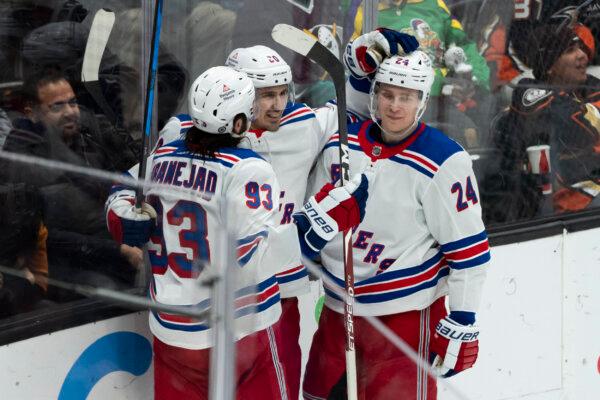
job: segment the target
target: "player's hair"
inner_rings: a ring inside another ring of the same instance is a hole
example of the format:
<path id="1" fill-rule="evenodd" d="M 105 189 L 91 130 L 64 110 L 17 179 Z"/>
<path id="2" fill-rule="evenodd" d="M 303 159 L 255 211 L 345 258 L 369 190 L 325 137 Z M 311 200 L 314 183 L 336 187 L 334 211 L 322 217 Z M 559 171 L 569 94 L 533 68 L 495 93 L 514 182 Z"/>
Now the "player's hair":
<path id="1" fill-rule="evenodd" d="M 185 138 L 185 142 L 187 149 L 193 153 L 201 155 L 204 158 L 209 158 L 214 156 L 215 152 L 222 148 L 236 148 L 244 137 L 240 135 L 225 134 L 217 135 L 206 132 L 199 129 L 195 126 L 192 126 L 187 132 Z M 242 131 L 245 131 L 249 122 L 244 114 L 240 113 L 234 117 L 234 126 L 239 118 L 241 118 L 244 126 Z"/>

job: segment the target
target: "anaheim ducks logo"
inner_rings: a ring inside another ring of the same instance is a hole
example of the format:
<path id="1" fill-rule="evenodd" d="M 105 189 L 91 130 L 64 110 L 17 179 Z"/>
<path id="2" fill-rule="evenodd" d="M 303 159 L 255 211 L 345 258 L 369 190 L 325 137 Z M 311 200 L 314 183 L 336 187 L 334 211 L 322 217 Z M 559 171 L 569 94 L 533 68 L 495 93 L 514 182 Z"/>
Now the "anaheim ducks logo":
<path id="1" fill-rule="evenodd" d="M 547 90 L 536 88 L 530 88 L 525 91 L 522 97 L 522 102 L 525 107 L 528 107 L 551 95 L 552 92 Z"/>

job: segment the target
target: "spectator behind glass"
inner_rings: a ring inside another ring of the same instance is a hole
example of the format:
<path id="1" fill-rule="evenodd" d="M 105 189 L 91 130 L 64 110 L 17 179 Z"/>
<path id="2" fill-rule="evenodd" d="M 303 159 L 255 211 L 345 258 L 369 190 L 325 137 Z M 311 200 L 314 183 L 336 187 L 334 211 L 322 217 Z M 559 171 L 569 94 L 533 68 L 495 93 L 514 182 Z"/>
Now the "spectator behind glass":
<path id="1" fill-rule="evenodd" d="M 474 42 L 467 36 L 460 22 L 452 16 L 443 0 L 386 0 L 380 2 L 377 22 L 379 26 L 392 29 L 415 36 L 419 42 L 421 50 L 427 53 L 432 61 L 435 72 L 435 79 L 431 92 L 432 97 L 424 117 L 434 126 L 441 127 L 444 132 L 456 140 L 467 149 L 480 146 L 486 141 L 482 134 L 487 131 L 489 121 L 488 114 L 491 106 L 489 92 L 489 69 L 484 58 L 480 55 Z M 362 29 L 363 11 L 361 6 L 355 18 L 353 39 L 360 35 Z M 447 57 L 446 52 L 451 48 L 458 48 L 460 56 L 456 57 L 457 52 L 451 52 L 453 57 Z M 458 60 L 461 68 L 455 68 Z"/>
<path id="2" fill-rule="evenodd" d="M 58 68 L 70 83 L 79 103 L 85 106 L 96 118 L 95 124 L 100 125 L 105 134 L 105 142 L 116 150 L 114 154 L 119 155 L 112 161 L 120 170 L 124 170 L 137 161 L 135 153 L 140 147 L 135 145 L 126 125 L 126 113 L 131 111 L 123 106 L 129 98 L 127 93 L 138 93 L 135 89 L 127 85 L 128 82 L 138 82 L 138 78 L 134 71 L 106 48 L 103 54 L 98 76 L 99 91 L 93 95 L 81 81 L 81 71 L 91 22 L 85 24 L 75 21 L 59 21 L 43 25 L 28 33 L 23 40 L 22 51 L 24 75 L 29 76 L 41 73 L 50 68 Z M 95 15 L 89 14 L 86 20 L 91 21 Z"/>
<path id="3" fill-rule="evenodd" d="M 528 42 L 537 27 L 544 24 L 565 22 L 570 23 L 577 34 L 587 47 L 588 57 L 592 60 L 596 57 L 595 43 L 598 39 L 600 31 L 600 14 L 594 9 L 598 6 L 593 2 L 586 5 L 582 0 L 539 1 L 533 2 L 497 0 L 492 0 L 481 3 L 475 23 L 471 25 L 469 30 L 477 40 L 480 53 L 484 55 L 489 64 L 492 73 L 491 84 L 494 92 L 501 88 L 507 105 L 510 101 L 511 91 L 506 84 L 511 82 L 516 84 L 523 76 L 532 77 L 528 59 Z"/>
<path id="4" fill-rule="evenodd" d="M 0 244 L 0 265 L 5 268 L 11 268 L 25 276 L 15 276 L 5 272 L 0 272 L 0 318 L 8 317 L 18 313 L 30 310 L 44 297 L 47 291 L 48 264 L 46 250 L 47 231 L 42 222 L 42 204 L 40 195 L 35 188 L 23 184 L 3 183 L 0 187 Z"/>
<path id="5" fill-rule="evenodd" d="M 496 143 L 504 157 L 503 164 L 515 172 L 529 169 L 526 147 L 537 145 L 550 145 L 550 165 L 555 178 L 552 202 L 556 213 L 585 209 L 599 204 L 600 180 L 600 114 L 597 108 L 600 104 L 600 80 L 586 73 L 589 60 L 581 40 L 568 25 L 547 24 L 536 28 L 528 44 L 530 62 L 535 79 L 524 78 L 519 81 L 519 87 L 514 90 L 510 110 L 503 118 L 502 129 L 496 134 Z M 523 204 L 534 202 L 536 196 L 526 195 L 526 188 L 505 187 L 510 196 L 523 196 Z M 538 207 L 532 207 L 530 214 L 521 217 L 533 217 L 538 211 Z"/>
<path id="6" fill-rule="evenodd" d="M 132 149 L 137 155 L 141 149 L 142 126 L 144 111 L 144 97 L 140 92 L 140 75 L 147 73 L 147 65 L 143 65 L 141 54 L 148 49 L 143 48 L 142 41 L 144 21 L 142 9 L 138 7 L 124 10 L 116 13 L 116 19 L 107 44 L 106 51 L 115 56 L 111 62 L 105 61 L 100 78 L 105 77 L 107 81 L 118 82 L 122 99 L 123 121 L 123 127 L 129 136 L 133 140 Z M 175 113 L 183 98 L 187 80 L 187 71 L 173 53 L 182 42 L 177 41 L 178 35 L 171 35 L 162 33 L 161 42 L 158 52 L 158 64 L 156 88 L 158 130 L 160 130 L 169 118 Z M 201 45 L 205 45 L 204 37 L 191 35 L 189 45 L 185 49 L 186 53 L 192 49 L 196 50 Z M 206 46 L 211 50 L 200 53 L 199 59 L 193 59 L 191 65 L 195 66 L 198 61 L 211 55 L 220 46 Z M 163 16 L 163 30 L 169 31 L 171 24 L 175 24 L 171 19 L 172 14 Z M 206 24 L 204 20 L 196 19 L 194 25 L 198 29 Z M 139 162 L 139 157 L 131 163 L 127 167 Z M 215 25 L 212 34 L 217 29 L 224 29 Z M 179 2 L 172 7 L 182 7 Z M 219 35 L 212 36 L 220 36 L 224 33 L 221 30 Z"/>
<path id="7" fill-rule="evenodd" d="M 116 244 L 105 231 L 103 201 L 108 194 L 110 184 L 77 174 L 49 169 L 41 169 L 36 164 L 13 163 L 4 162 L 2 170 L 6 181 L 24 182 L 37 186 L 41 190 L 44 202 L 45 221 L 49 231 L 48 242 L 48 255 L 51 274 L 53 278 L 111 287 L 122 287 L 132 283 L 137 269 L 142 259 L 141 249 Z M 62 74 L 52 69 L 33 76 L 24 83 L 23 93 L 26 103 L 25 113 L 27 117 L 16 120 L 14 126 L 5 143 L 4 150 L 64 162 L 77 166 L 116 171 L 103 146 L 102 133 L 86 125 L 83 116 L 90 113 L 78 106 L 72 87 Z M 58 291 L 55 295 L 59 301 L 69 298 L 68 293 Z"/>

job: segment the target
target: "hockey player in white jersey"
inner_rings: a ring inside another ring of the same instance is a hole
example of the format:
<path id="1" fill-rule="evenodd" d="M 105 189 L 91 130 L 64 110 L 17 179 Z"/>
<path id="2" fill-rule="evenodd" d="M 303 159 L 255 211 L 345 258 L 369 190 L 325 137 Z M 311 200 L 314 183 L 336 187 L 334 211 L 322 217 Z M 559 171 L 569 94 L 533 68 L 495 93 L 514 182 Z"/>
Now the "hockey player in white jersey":
<path id="1" fill-rule="evenodd" d="M 150 229 L 148 247 L 153 275 L 150 296 L 159 303 L 192 306 L 197 311 L 208 310 L 210 306 L 210 289 L 199 284 L 204 272 L 216 267 L 216 257 L 225 251 L 223 246 L 236 245 L 239 268 L 236 284 L 237 398 L 286 399 L 288 390 L 281 367 L 272 327 L 281 314 L 279 286 L 275 274 L 300 261 L 299 241 L 308 241 L 310 246 L 322 246 L 331 235 L 325 235 L 321 226 L 297 228 L 295 224 L 278 224 L 279 185 L 271 165 L 253 151 L 238 147 L 252 118 L 252 107 L 255 96 L 253 84 L 245 74 L 226 67 L 214 67 L 202 74 L 192 84 L 189 95 L 189 109 L 193 125 L 181 139 L 165 143 L 152 153 L 148 170 L 150 180 L 167 188 L 187 189 L 185 193 L 160 191 L 153 187 L 148 192 L 142 214 L 133 208 L 134 191 L 118 186 L 107 202 L 107 223 L 114 238 L 123 243 L 139 244 L 147 241 Z M 150 328 L 154 335 L 155 399 L 206 399 L 208 394 L 209 348 L 212 344 L 212 333 L 207 321 L 153 311 L 150 315 Z M 325 202 L 317 214 L 333 222 L 329 229 L 342 230 L 358 224 L 366 201 L 368 180 L 358 175 L 352 186 L 331 190 L 328 186 L 317 195 Z M 224 225 L 237 240 L 237 245 L 217 240 Z"/>
<path id="2" fill-rule="evenodd" d="M 256 89 L 256 117 L 247 136 L 248 140 L 243 146 L 247 146 L 260 154 L 271 163 L 280 183 L 281 190 L 279 194 L 280 204 L 278 219 L 281 225 L 293 222 L 292 215 L 301 208 L 305 197 L 308 175 L 328 137 L 337 130 L 337 119 L 334 107 L 329 106 L 314 110 L 304 104 L 294 102 L 294 88 L 290 66 L 273 49 L 259 45 L 254 47 L 234 49 L 225 64 L 246 73 L 252 80 Z M 301 263 L 290 266 L 277 276 L 281 291 L 282 301 L 282 315 L 277 324 L 277 337 L 280 347 L 286 350 L 280 355 L 286 371 L 287 382 L 290 388 L 290 400 L 297 400 L 300 390 L 301 363 L 300 334 L 300 316 L 297 296 L 309 291 L 307 269 Z"/>
<path id="3" fill-rule="evenodd" d="M 333 102 L 319 109 L 312 109 L 305 104 L 295 103 L 293 80 L 290 67 L 277 52 L 265 46 L 256 46 L 232 50 L 225 64 L 247 74 L 253 82 L 256 89 L 256 114 L 245 140 L 239 146 L 250 148 L 271 163 L 280 184 L 279 198 L 280 202 L 277 219 L 281 225 L 292 223 L 292 215 L 303 206 L 309 172 L 330 136 L 337 131 L 337 111 Z M 276 330 L 279 345 L 286 350 L 281 355 L 290 389 L 289 399 L 296 400 L 300 390 L 301 352 L 299 343 L 300 329 L 300 318 L 297 296 L 308 291 L 308 275 L 305 267 L 299 263 L 290 265 L 277 275 L 282 297 L 282 314 Z M 378 34 L 378 43 L 394 52 L 401 50 L 409 53 L 419 45 L 412 36 L 393 32 L 386 32 L 387 36 Z M 178 135 L 185 126 L 187 117 L 180 115 L 170 121 L 162 135 Z M 358 120 L 352 113 L 348 113 L 349 122 Z"/>
<path id="4" fill-rule="evenodd" d="M 436 399 L 436 383 L 360 316 L 376 316 L 424 358 L 430 361 L 440 376 L 448 377 L 472 366 L 477 358 L 479 330 L 474 322 L 490 257 L 487 237 L 482 220 L 477 186 L 469 155 L 455 142 L 438 130 L 420 122 L 428 100 L 434 74 L 429 57 L 419 50 L 410 54 L 386 58 L 376 70 L 364 112 L 372 118 L 348 126 L 351 174 L 372 164 L 376 175 L 370 186 L 365 218 L 354 231 L 352 240 L 355 281 L 354 325 L 359 399 Z M 331 284 L 325 282 L 326 302 L 312 344 L 303 385 L 305 399 L 327 399 L 345 371 L 344 346 L 343 299 L 332 290 Z M 338 134 L 329 139 L 315 169 L 314 183 L 317 187 L 327 182 L 334 182 L 339 178 Z M 320 252 L 324 272 L 340 289 L 345 285 L 341 235 L 337 235 Z M 349 67 L 364 78 L 368 73 L 355 61 Z M 448 296 L 450 312 L 445 310 L 444 297 Z"/>

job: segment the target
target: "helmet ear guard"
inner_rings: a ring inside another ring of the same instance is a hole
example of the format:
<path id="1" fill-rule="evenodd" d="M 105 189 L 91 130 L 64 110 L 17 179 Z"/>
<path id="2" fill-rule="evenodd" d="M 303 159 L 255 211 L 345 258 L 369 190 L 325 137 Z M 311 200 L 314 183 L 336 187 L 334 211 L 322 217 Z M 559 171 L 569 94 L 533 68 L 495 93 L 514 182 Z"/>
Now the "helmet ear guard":
<path id="1" fill-rule="evenodd" d="M 200 75 L 191 85 L 188 100 L 188 110 L 195 127 L 205 132 L 213 134 L 230 134 L 235 136 L 233 130 L 235 118 L 242 113 L 248 124 L 252 120 L 255 91 L 251 80 L 243 73 L 228 67 L 219 66 L 211 68 Z"/>

